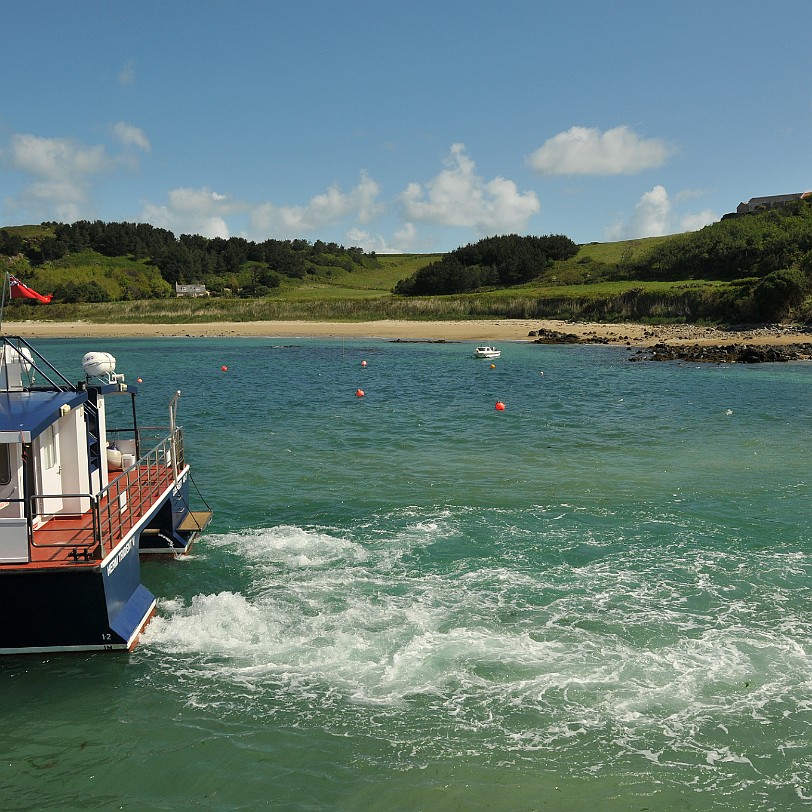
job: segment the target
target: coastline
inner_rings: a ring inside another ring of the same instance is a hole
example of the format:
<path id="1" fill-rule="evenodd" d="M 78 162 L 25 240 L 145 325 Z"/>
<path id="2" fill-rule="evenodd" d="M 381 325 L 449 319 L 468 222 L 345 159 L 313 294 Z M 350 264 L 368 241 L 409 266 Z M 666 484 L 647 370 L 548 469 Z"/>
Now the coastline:
<path id="1" fill-rule="evenodd" d="M 192 323 L 188 324 L 99 324 L 87 322 L 58 322 L 38 321 L 4 322 L 3 331 L 6 335 L 18 335 L 27 339 L 47 338 L 162 337 L 316 337 L 397 339 L 419 341 L 473 341 L 477 342 L 534 341 L 531 331 L 543 330 L 575 335 L 583 341 L 645 348 L 663 342 L 674 345 L 694 344 L 704 346 L 722 346 L 736 343 L 762 347 L 812 342 L 812 327 L 767 326 L 752 329 L 732 330 L 686 325 L 653 326 L 630 323 L 609 324 L 555 320 L 507 320 L 481 319 L 466 321 L 422 321 L 388 320 L 365 322 L 281 321 Z"/>

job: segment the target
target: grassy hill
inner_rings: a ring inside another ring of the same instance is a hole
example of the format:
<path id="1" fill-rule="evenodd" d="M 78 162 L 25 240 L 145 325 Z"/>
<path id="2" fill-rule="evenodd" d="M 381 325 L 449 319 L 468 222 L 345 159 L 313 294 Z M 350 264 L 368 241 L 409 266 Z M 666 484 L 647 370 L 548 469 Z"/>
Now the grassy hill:
<path id="1" fill-rule="evenodd" d="M 392 290 L 397 282 L 412 275 L 418 268 L 440 258 L 441 254 L 406 254 L 404 255 L 381 255 L 377 257 L 379 267 L 367 267 L 351 271 L 340 269 L 333 269 L 329 277 L 310 278 L 292 283 L 283 282 L 282 286 L 269 297 L 283 301 L 292 301 L 353 299 L 370 299 L 391 296 Z"/>
<path id="2" fill-rule="evenodd" d="M 436 254 L 381 255 L 357 267 L 313 266 L 303 278 L 281 277 L 280 285 L 253 299 L 224 294 L 202 299 L 178 299 L 149 257 L 106 256 L 88 249 L 34 266 L 23 257 L 0 258 L 11 271 L 40 292 L 49 293 L 67 284 L 97 283 L 111 301 L 69 304 L 56 302 L 46 306 L 14 301 L 6 312 L 5 319 L 79 319 L 95 322 L 157 322 L 168 323 L 296 319 L 351 320 L 402 318 L 426 320 L 480 318 L 566 318 L 607 321 L 634 320 L 652 322 L 730 322 L 742 316 L 741 301 L 751 294 L 755 280 L 702 279 L 700 273 L 683 280 L 640 278 L 639 269 L 651 257 L 683 239 L 682 235 L 581 245 L 576 256 L 556 262 L 531 281 L 511 287 L 443 296 L 394 296 L 392 290 L 397 283 L 444 255 Z M 7 227 L 3 230 L 34 242 L 54 237 L 48 225 Z M 812 318 L 812 306 L 809 300 L 793 314 L 800 320 Z"/>

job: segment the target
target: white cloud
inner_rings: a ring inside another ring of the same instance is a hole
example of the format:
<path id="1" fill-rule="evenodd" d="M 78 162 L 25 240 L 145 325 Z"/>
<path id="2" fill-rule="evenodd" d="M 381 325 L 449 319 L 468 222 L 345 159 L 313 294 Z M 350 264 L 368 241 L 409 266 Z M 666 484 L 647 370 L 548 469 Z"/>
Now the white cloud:
<path id="1" fill-rule="evenodd" d="M 51 219 L 61 222 L 74 222 L 87 216 L 88 202 L 84 189 L 68 182 L 36 182 L 29 185 L 18 199 L 7 199 L 6 206 L 10 209 L 20 208 L 34 214 L 34 219 Z"/>
<path id="2" fill-rule="evenodd" d="M 119 84 L 125 87 L 133 85 L 135 81 L 135 70 L 133 61 L 129 60 L 120 71 L 117 77 Z"/>
<path id="3" fill-rule="evenodd" d="M 10 154 L 13 167 L 29 173 L 37 177 L 60 181 L 80 181 L 93 174 L 104 171 L 110 167 L 111 162 L 103 146 L 84 147 L 66 139 L 47 138 L 26 134 L 12 136 Z"/>
<path id="4" fill-rule="evenodd" d="M 350 245 L 361 247 L 367 252 L 374 251 L 381 254 L 396 253 L 407 253 L 417 250 L 418 240 L 416 228 L 412 223 L 405 223 L 403 227 L 396 232 L 391 241 L 381 235 L 372 233 L 355 228 L 347 232 L 347 237 Z"/>
<path id="5" fill-rule="evenodd" d="M 599 175 L 633 174 L 647 169 L 661 166 L 673 151 L 665 142 L 659 139 L 643 139 L 625 125 L 601 132 L 597 129 L 575 126 L 549 139 L 527 158 L 529 165 L 541 174 L 550 175 L 588 174 Z"/>
<path id="6" fill-rule="evenodd" d="M 148 153 L 152 147 L 145 133 L 140 128 L 125 122 L 118 122 L 113 126 L 113 131 L 118 141 L 125 147 L 134 147 Z"/>
<path id="7" fill-rule="evenodd" d="M 379 185 L 363 172 L 359 184 L 349 193 L 343 193 L 337 185 L 330 186 L 325 193 L 315 196 L 304 206 L 277 206 L 269 202 L 257 206 L 251 213 L 251 230 L 259 239 L 274 238 L 298 238 L 308 234 L 316 234 L 320 229 L 349 218 L 355 219 L 362 224 L 370 221 L 381 212 L 382 206 L 377 201 Z"/>
<path id="8" fill-rule="evenodd" d="M 7 161 L 11 167 L 33 177 L 33 181 L 23 190 L 19 199 L 6 201 L 10 209 L 23 209 L 38 217 L 52 217 L 67 221 L 79 219 L 88 207 L 88 190 L 92 177 L 111 170 L 117 162 L 108 155 L 104 146 L 84 146 L 69 139 L 47 138 L 29 134 L 17 134 L 11 138 Z"/>
<path id="9" fill-rule="evenodd" d="M 393 243 L 392 253 L 407 253 L 417 248 L 418 244 L 418 238 L 415 226 L 411 223 L 407 222 L 395 233 Z"/>
<path id="10" fill-rule="evenodd" d="M 94 207 L 91 200 L 91 193 L 96 176 L 109 174 L 124 167 L 135 168 L 138 162 L 133 148 L 147 152 L 150 148 L 149 141 L 142 129 L 125 122 L 119 122 L 112 127 L 113 134 L 124 149 L 117 154 L 110 154 L 104 145 L 85 145 L 68 138 L 52 138 L 29 134 L 16 134 L 11 137 L 8 148 L 4 152 L 5 163 L 12 169 L 29 176 L 18 197 L 6 199 L 5 205 L 11 216 L 35 220 L 52 219 L 68 222 L 93 216 Z"/>
<path id="11" fill-rule="evenodd" d="M 640 236 L 660 236 L 668 233 L 668 223 L 672 205 L 665 187 L 657 185 L 648 192 L 644 194 L 636 206 L 634 215 L 630 225 L 633 237 Z"/>
<path id="12" fill-rule="evenodd" d="M 665 188 L 661 185 L 657 185 L 643 195 L 636 205 L 634 214 L 629 222 L 616 224 L 607 231 L 607 239 L 633 239 L 654 236 L 660 236 L 668 233 L 668 223 L 671 210 L 671 202 Z"/>
<path id="13" fill-rule="evenodd" d="M 534 191 L 519 193 L 514 182 L 500 177 L 487 182 L 476 173 L 474 161 L 466 154 L 464 144 L 454 143 L 444 163 L 447 168 L 425 184 L 425 190 L 419 183 L 409 183 L 399 200 L 407 220 L 439 225 L 468 227 L 480 234 L 504 233 L 525 230 L 530 217 L 540 211 L 540 204 Z"/>
<path id="14" fill-rule="evenodd" d="M 210 238 L 219 237 L 226 239 L 231 235 L 225 219 L 226 215 L 240 211 L 244 208 L 242 204 L 232 201 L 227 197 L 204 187 L 199 189 L 179 188 L 169 191 L 167 205 L 144 204 L 140 219 L 157 227 L 167 228 L 177 234 L 185 233 L 196 234 Z"/>
<path id="15" fill-rule="evenodd" d="M 694 189 L 688 188 L 690 189 L 683 189 L 676 194 L 675 199 L 678 202 L 686 201 L 706 196 L 709 192 L 707 190 L 698 188 Z"/>
<path id="16" fill-rule="evenodd" d="M 678 220 L 674 215 L 672 202 L 665 187 L 657 185 L 643 195 L 636 205 L 634 213 L 628 223 L 618 223 L 606 231 L 606 238 L 614 240 L 660 236 L 673 233 L 696 230 L 719 219 L 714 212 L 707 210 L 698 213 L 682 215 Z M 677 194 L 676 198 L 680 201 L 681 195 Z"/>
<path id="17" fill-rule="evenodd" d="M 719 220 L 719 216 L 714 212 L 710 210 L 704 210 L 698 213 L 685 215 L 680 222 L 680 231 L 695 231 Z"/>

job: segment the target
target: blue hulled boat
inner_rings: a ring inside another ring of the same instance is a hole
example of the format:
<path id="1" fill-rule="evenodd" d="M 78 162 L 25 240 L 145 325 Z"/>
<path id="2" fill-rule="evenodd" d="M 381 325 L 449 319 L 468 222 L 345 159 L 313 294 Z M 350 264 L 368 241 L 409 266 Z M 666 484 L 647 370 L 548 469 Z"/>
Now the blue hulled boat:
<path id="1" fill-rule="evenodd" d="M 183 555 L 211 520 L 211 511 L 190 509 L 190 470 L 185 458 L 182 429 L 175 424 L 178 391 L 169 406 L 170 426 L 159 428 L 138 426 L 135 388 L 124 382 L 124 376 L 115 372 L 115 359 L 107 353 L 88 353 L 82 361 L 86 379 L 74 385 L 21 337 L 0 336 L 0 614 L 0 653 L 113 650 L 131 650 L 155 610 L 156 598 L 141 582 L 140 555 Z M 108 416 L 124 414 L 121 426 L 108 427 Z M 114 399 L 125 399 L 124 408 L 111 408 Z"/>

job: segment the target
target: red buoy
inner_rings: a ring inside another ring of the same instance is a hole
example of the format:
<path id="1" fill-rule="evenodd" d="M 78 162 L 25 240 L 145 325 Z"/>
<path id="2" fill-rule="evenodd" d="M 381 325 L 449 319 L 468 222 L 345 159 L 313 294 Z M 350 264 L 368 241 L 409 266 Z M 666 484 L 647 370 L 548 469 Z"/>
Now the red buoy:
<path id="1" fill-rule="evenodd" d="M 359 388 L 359 389 L 356 390 L 356 397 L 363 397 L 365 394 L 363 390 Z"/>
<path id="2" fill-rule="evenodd" d="M 495 410 L 499 411 L 503 411 L 505 410 L 505 406 L 504 402 L 500 401 L 497 401 L 495 405 Z"/>
<path id="3" fill-rule="evenodd" d="M 364 360 L 361 362 L 361 366 L 364 368 L 368 367 L 366 366 L 368 365 L 366 360 Z"/>
<path id="4" fill-rule="evenodd" d="M 226 365 L 222 365 L 221 367 L 221 371 L 225 372 L 228 371 L 228 367 Z"/>

